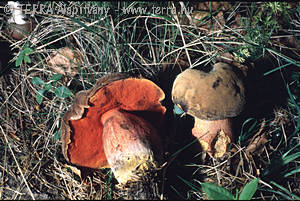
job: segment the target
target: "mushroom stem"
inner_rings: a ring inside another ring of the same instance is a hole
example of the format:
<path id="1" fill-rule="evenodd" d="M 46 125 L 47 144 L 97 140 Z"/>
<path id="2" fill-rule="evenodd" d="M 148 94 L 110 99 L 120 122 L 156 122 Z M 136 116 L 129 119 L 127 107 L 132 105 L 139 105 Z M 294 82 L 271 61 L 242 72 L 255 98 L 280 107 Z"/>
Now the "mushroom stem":
<path id="1" fill-rule="evenodd" d="M 10 18 L 8 19 L 8 23 L 15 23 L 19 25 L 27 24 L 26 23 L 26 21 L 24 21 L 25 16 L 22 11 L 22 6 L 19 2 L 9 1 L 8 0 L 7 6 L 9 6 L 12 12 L 12 14 Z"/>
<path id="2" fill-rule="evenodd" d="M 102 135 L 105 156 L 116 178 L 120 184 L 126 184 L 126 183 L 140 180 L 147 175 L 147 172 L 155 169 L 158 165 L 156 158 L 155 153 L 160 143 L 153 141 L 153 136 L 157 135 L 155 128 L 142 118 L 124 111 L 114 109 L 102 114 L 101 121 L 103 125 L 103 137 Z M 152 147 L 154 148 L 152 152 Z"/>
<path id="3" fill-rule="evenodd" d="M 216 157 L 216 158 L 221 157 L 226 153 L 226 150 L 229 143 L 233 141 L 232 122 L 232 118 L 228 118 L 219 120 L 204 120 L 197 118 L 195 118 L 194 128 L 192 130 L 192 134 L 196 137 L 197 137 L 200 143 L 203 150 L 203 151 L 207 151 L 209 155 Z"/>

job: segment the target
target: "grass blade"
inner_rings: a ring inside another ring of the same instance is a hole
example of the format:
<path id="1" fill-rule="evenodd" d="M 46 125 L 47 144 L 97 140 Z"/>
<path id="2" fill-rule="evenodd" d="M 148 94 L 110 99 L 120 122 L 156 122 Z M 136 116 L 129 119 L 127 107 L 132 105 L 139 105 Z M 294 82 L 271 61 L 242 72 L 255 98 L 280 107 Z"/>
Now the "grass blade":
<path id="1" fill-rule="evenodd" d="M 261 191 L 265 191 L 280 195 L 281 196 L 285 199 L 288 200 L 293 200 L 291 197 L 279 191 L 278 191 L 271 189 L 260 189 Z"/>
<path id="2" fill-rule="evenodd" d="M 193 144 L 193 143 L 198 142 L 198 139 L 197 138 L 191 142 L 183 147 L 183 148 L 180 149 L 171 155 L 171 157 L 173 157 L 177 155 L 179 153 L 187 148 Z"/>
<path id="3" fill-rule="evenodd" d="M 289 63 L 282 65 L 267 72 L 262 75 L 265 76 L 266 76 L 274 72 L 283 68 L 292 64 L 293 63 Z"/>
<path id="4" fill-rule="evenodd" d="M 300 157 L 300 152 L 296 152 L 298 153 L 295 153 L 286 157 L 282 158 L 283 162 L 282 165 L 285 165 Z"/>
<path id="5" fill-rule="evenodd" d="M 170 186 L 181 199 L 185 199 L 175 188 L 175 187 L 171 185 L 172 186 Z"/>
<path id="6" fill-rule="evenodd" d="M 296 195 L 295 195 L 288 190 L 282 186 L 273 181 L 269 182 L 284 192 L 293 197 L 293 199 L 295 199 L 300 200 L 300 197 Z"/>
<path id="7" fill-rule="evenodd" d="M 297 167 L 297 168 L 285 174 L 284 177 L 288 177 L 292 175 L 300 172 L 300 167 Z"/>
<path id="8" fill-rule="evenodd" d="M 297 134 L 297 133 L 300 128 L 300 107 L 295 100 L 290 90 L 288 85 L 286 85 L 287 90 L 291 101 L 295 106 L 297 111 L 298 120 L 297 121 L 297 126 L 295 130 L 288 138 L 288 140 L 296 134 Z"/>
<path id="9" fill-rule="evenodd" d="M 197 186 L 187 181 L 181 177 L 180 176 L 176 176 L 186 184 L 192 188 L 194 190 L 198 192 L 201 192 L 200 188 Z"/>

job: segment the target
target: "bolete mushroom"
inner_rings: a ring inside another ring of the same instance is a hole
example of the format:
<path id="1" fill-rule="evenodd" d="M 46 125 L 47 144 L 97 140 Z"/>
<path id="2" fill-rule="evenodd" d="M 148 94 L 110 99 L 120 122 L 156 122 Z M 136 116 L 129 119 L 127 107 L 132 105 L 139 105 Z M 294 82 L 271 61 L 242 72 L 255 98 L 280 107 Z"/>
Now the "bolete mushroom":
<path id="1" fill-rule="evenodd" d="M 146 176 L 146 172 L 159 166 L 162 155 L 162 144 L 157 127 L 162 124 L 165 107 L 161 105 L 160 101 L 164 99 L 164 94 L 162 90 L 150 80 L 143 78 L 135 78 L 119 73 L 105 75 L 97 81 L 94 87 L 89 90 L 78 92 L 74 98 L 74 102 L 70 109 L 64 115 L 62 121 L 62 146 L 63 154 L 67 161 L 80 166 L 92 168 L 111 168 L 116 178 L 121 185 L 131 181 L 136 181 Z"/>
<path id="2" fill-rule="evenodd" d="M 11 16 L 8 20 L 8 23 L 5 32 L 11 37 L 17 40 L 20 40 L 29 35 L 34 28 L 35 24 L 32 19 L 29 18 L 29 19 L 26 18 L 26 14 L 25 16 L 22 11 L 22 7 L 20 3 L 12 1 L 8 1 L 7 6 L 9 6 L 11 10 Z"/>
<path id="3" fill-rule="evenodd" d="M 232 127 L 232 118 L 240 114 L 245 104 L 245 91 L 242 77 L 230 65 L 220 62 L 215 64 L 211 70 L 207 72 L 195 69 L 187 69 L 178 75 L 173 83 L 172 94 L 172 99 L 174 103 L 185 112 L 195 118 L 194 128 L 192 130 L 192 134 L 199 139 L 202 149 L 217 158 L 222 157 L 226 152 L 228 144 L 234 140 L 234 137 Z"/>

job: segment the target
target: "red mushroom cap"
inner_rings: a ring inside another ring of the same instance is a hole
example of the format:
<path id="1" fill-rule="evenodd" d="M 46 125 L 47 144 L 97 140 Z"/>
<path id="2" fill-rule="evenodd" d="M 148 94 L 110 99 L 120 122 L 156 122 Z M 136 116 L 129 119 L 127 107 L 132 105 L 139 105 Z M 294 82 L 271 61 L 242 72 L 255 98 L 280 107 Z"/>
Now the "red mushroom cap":
<path id="1" fill-rule="evenodd" d="M 143 114 L 145 119 L 154 125 L 158 125 L 162 119 L 166 109 L 160 102 L 165 96 L 163 91 L 151 81 L 144 78 L 135 78 L 119 73 L 107 75 L 98 80 L 94 87 L 86 91 L 81 91 L 76 94 L 72 107 L 66 112 L 62 120 L 62 146 L 64 157 L 73 164 L 91 168 L 100 168 L 109 167 L 104 151 L 102 138 L 103 130 L 103 124 L 101 120 L 102 115 L 108 111 L 115 109 L 118 109 L 135 113 L 139 115 Z"/>

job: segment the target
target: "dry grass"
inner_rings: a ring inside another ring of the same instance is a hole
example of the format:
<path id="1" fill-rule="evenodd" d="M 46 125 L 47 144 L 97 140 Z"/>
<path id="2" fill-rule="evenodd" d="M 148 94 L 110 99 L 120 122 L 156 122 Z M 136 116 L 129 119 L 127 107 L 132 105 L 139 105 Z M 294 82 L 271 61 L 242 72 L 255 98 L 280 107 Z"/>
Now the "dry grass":
<path id="1" fill-rule="evenodd" d="M 249 3 L 235 3 L 233 7 L 223 12 L 223 18 L 214 14 L 211 18 L 192 21 L 192 16 L 173 15 L 174 19 L 163 16 L 125 16 L 117 20 L 111 15 L 97 19 L 81 18 L 79 23 L 66 16 L 56 16 L 38 15 L 36 19 L 39 23 L 28 38 L 16 42 L 10 39 L 1 31 L 1 39 L 9 43 L 14 52 L 12 60 L 13 65 L 22 49 L 28 41 L 34 53 L 30 55 L 31 63 L 23 63 L 17 68 L 12 68 L 10 72 L 0 78 L 0 152 L 2 156 L 0 164 L 0 199 L 115 199 L 119 198 L 114 186 L 116 182 L 108 170 L 92 171 L 82 179 L 72 171 L 63 157 L 59 137 L 60 121 L 62 116 L 72 102 L 75 93 L 83 89 L 89 89 L 101 75 L 111 72 L 126 72 L 141 75 L 158 83 L 166 93 L 167 121 L 171 125 L 168 129 L 166 163 L 164 167 L 165 185 L 161 193 L 168 198 L 188 198 L 201 199 L 206 198 L 203 193 L 190 188 L 177 175 L 187 177 L 183 178 L 197 186 L 203 181 L 216 183 L 233 192 L 240 189 L 253 178 L 262 176 L 263 172 L 271 161 L 292 148 L 299 139 L 299 132 L 291 138 L 288 138 L 297 126 L 298 117 L 295 108 L 286 103 L 280 105 L 275 101 L 272 109 L 261 115 L 254 113 L 274 101 L 260 95 L 251 99 L 254 103 L 249 105 L 249 112 L 245 112 L 238 120 L 241 126 L 251 116 L 258 121 L 250 138 L 240 143 L 232 144 L 232 151 L 219 160 L 199 155 L 199 151 L 189 158 L 185 158 L 191 147 L 186 148 L 179 154 L 171 155 L 190 142 L 183 121 L 188 121 L 187 117 L 179 118 L 173 116 L 170 89 L 175 76 L 186 68 L 203 68 L 219 60 L 228 60 L 227 52 L 236 52 L 234 64 L 248 74 L 250 83 L 249 89 L 264 85 L 266 80 L 262 78 L 258 84 L 255 76 L 263 74 L 255 59 L 247 58 L 242 51 L 250 48 L 249 44 L 254 43 L 252 47 L 260 46 L 259 41 L 251 40 L 244 35 L 248 31 L 244 24 L 235 22 L 237 13 L 245 17 L 251 7 Z M 45 60 L 59 48 L 66 46 L 78 49 L 83 55 L 83 64 L 79 68 L 76 76 L 64 75 L 53 87 L 64 86 L 70 89 L 73 95 L 64 99 L 59 98 L 52 93 L 46 93 L 41 105 L 37 103 L 35 97 L 41 87 L 32 83 L 32 77 L 38 77 L 46 81 L 55 74 Z M 279 38 L 287 38 L 298 33 L 296 29 L 299 25 L 299 16 L 292 19 L 295 29 L 286 30 L 288 37 L 279 35 L 274 37 L 274 48 L 283 47 L 282 53 L 293 60 L 294 56 L 299 56 L 299 49 L 287 46 Z M 299 197 L 299 172 L 286 179 L 284 187 Z M 247 151 L 248 144 L 254 141 L 255 137 L 264 135 L 268 142 L 252 152 Z M 263 69 L 267 71 L 277 66 L 282 66 L 282 57 L 266 49 L 266 58 L 271 58 L 274 65 Z M 259 190 L 255 197 L 261 199 L 278 199 L 278 194 Z M 280 191 L 266 179 L 260 179 L 260 188 Z M 286 84 L 293 84 L 283 71 L 276 71 L 276 75 Z M 299 159 L 289 164 L 287 168 L 299 167 Z M 275 143 L 275 136 L 278 132 L 282 134 L 279 142 Z M 208 26 L 199 26 L 198 21 L 202 22 Z M 175 3 L 168 3 L 171 8 Z M 274 109 L 278 105 L 281 109 Z M 262 4 L 257 3 L 257 8 Z M 267 46 L 272 50 L 273 46 Z M 244 64 L 238 63 L 244 60 Z"/>

